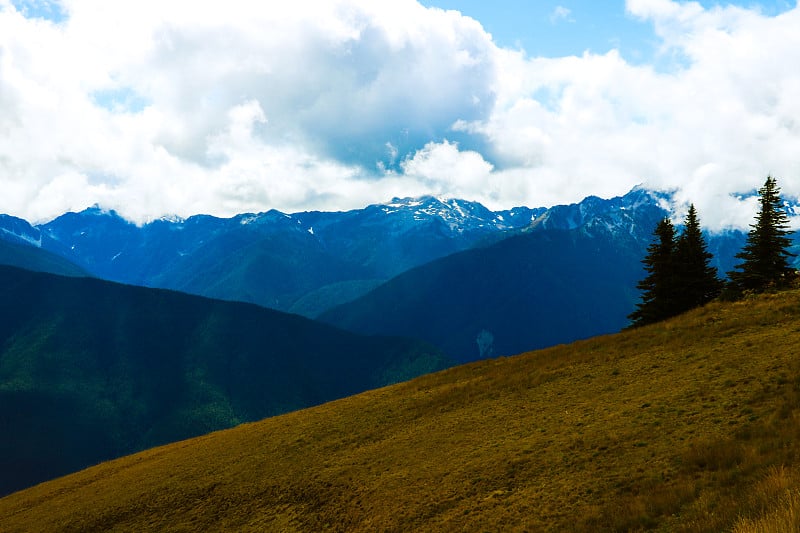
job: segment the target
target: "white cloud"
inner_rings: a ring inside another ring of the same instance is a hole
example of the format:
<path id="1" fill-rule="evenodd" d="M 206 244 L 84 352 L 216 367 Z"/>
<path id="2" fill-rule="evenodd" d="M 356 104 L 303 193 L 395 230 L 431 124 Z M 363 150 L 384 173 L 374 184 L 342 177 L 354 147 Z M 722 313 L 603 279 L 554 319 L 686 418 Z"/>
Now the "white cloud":
<path id="1" fill-rule="evenodd" d="M 200 3 L 187 10 L 183 2 L 76 0 L 27 2 L 28 10 L 64 14 L 51 20 L 26 17 L 7 0 L 0 2 L 0 211 L 38 220 L 99 202 L 139 221 L 169 213 L 230 215 L 242 211 L 352 208 L 398 196 L 432 193 L 478 200 L 496 207 L 574 202 L 590 194 L 609 196 L 624 193 L 637 183 L 678 190 L 679 199 L 696 202 L 704 223 L 714 227 L 748 224 L 753 206 L 730 195 L 756 189 L 771 172 L 789 196 L 800 196 L 800 95 L 800 7 L 771 18 L 755 10 L 667 0 L 627 0 L 627 13 L 654 27 L 664 68 L 627 62 L 618 51 L 563 58 L 528 57 L 523 51 L 499 49 L 478 22 L 452 11 L 424 8 L 415 1 L 299 0 L 283 5 L 236 0 L 224 4 Z M 568 20 L 572 14 L 562 6 L 553 12 L 554 19 Z"/>
<path id="2" fill-rule="evenodd" d="M 242 209 L 321 207 L 321 199 L 354 197 L 347 189 L 361 190 L 365 172 L 382 160 L 389 168 L 433 139 L 443 137 L 456 119 L 483 117 L 492 104 L 495 48 L 479 24 L 454 12 L 427 9 L 411 0 L 377 4 L 366 0 L 315 1 L 301 0 L 282 6 L 238 0 L 223 5 L 202 3 L 187 10 L 182 2 L 109 3 L 96 0 L 70 0 L 64 3 L 67 19 L 58 25 L 43 19 L 27 19 L 6 1 L 0 10 L 0 184 L 15 192 L 0 199 L 0 210 L 31 217 L 46 217 L 96 202 L 115 202 L 114 207 L 134 218 L 157 216 L 166 210 L 184 214 L 193 209 L 227 215 Z M 40 191 L 62 175 L 84 175 L 86 187 L 74 181 L 75 193 L 64 196 L 60 206 L 37 200 Z"/>
<path id="3" fill-rule="evenodd" d="M 572 13 L 570 9 L 564 6 L 558 5 L 553 10 L 550 15 L 550 20 L 551 24 L 556 24 L 562 21 L 571 22 L 575 22 L 571 15 Z"/>
<path id="4" fill-rule="evenodd" d="M 486 191 L 490 188 L 492 165 L 484 160 L 480 153 L 473 151 L 459 151 L 457 144 L 445 140 L 441 143 L 429 143 L 401 164 L 403 174 L 407 177 L 427 183 L 429 188 L 439 194 L 448 194 L 458 197 L 478 197 L 486 195 Z"/>
<path id="5" fill-rule="evenodd" d="M 565 58 L 528 58 L 522 53 L 506 51 L 500 54 L 497 105 L 486 119 L 456 124 L 457 129 L 485 136 L 501 175 L 513 169 L 526 176 L 529 205 L 546 205 L 555 201 L 577 201 L 589 192 L 603 196 L 622 193 L 637 183 L 678 191 L 679 199 L 695 202 L 709 227 L 745 226 L 752 220 L 752 204 L 739 202 L 730 194 L 753 190 L 762 184 L 768 172 L 777 175 L 786 195 L 800 197 L 800 103 L 795 96 L 800 85 L 800 72 L 790 66 L 800 64 L 800 8 L 772 18 L 742 8 L 703 9 L 699 4 L 654 0 L 628 1 L 629 12 L 654 22 L 666 50 L 678 50 L 683 57 L 682 65 L 663 73 L 648 65 L 631 65 L 614 50 L 604 55 L 587 54 Z"/>

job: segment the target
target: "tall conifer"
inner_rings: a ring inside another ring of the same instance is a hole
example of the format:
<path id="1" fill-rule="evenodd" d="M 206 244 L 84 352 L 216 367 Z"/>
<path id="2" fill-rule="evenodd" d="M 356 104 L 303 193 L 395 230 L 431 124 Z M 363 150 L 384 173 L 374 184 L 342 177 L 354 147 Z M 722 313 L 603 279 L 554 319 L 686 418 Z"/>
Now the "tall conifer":
<path id="1" fill-rule="evenodd" d="M 675 296 L 677 314 L 704 305 L 718 296 L 722 288 L 722 283 L 718 276 L 716 268 L 710 265 L 710 260 L 714 257 L 707 251 L 707 245 L 703 237 L 695 207 L 691 204 L 684 221 L 684 229 L 677 241 L 675 267 L 675 284 L 677 288 Z"/>
<path id="2" fill-rule="evenodd" d="M 793 270 L 789 265 L 789 258 L 795 255 L 788 251 L 791 241 L 788 228 L 788 219 L 775 178 L 769 176 L 763 187 L 759 189 L 759 211 L 749 233 L 744 247 L 736 257 L 744 261 L 728 274 L 732 285 L 741 292 L 747 290 L 761 292 L 771 287 L 780 287 L 789 284 Z"/>
<path id="3" fill-rule="evenodd" d="M 676 249 L 675 229 L 669 218 L 664 218 L 657 226 L 654 232 L 655 240 L 648 248 L 648 254 L 642 261 L 648 275 L 637 284 L 637 288 L 642 291 L 641 300 L 636 309 L 628 318 L 632 321 L 631 326 L 635 327 L 657 322 L 674 315 L 676 307 L 674 299 L 675 285 L 674 264 Z"/>

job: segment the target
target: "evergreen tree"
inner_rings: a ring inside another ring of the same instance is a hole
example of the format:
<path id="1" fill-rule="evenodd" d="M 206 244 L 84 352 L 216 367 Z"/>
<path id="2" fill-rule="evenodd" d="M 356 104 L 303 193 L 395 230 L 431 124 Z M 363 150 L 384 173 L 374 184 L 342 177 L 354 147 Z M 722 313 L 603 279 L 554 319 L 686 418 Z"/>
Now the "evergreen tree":
<path id="1" fill-rule="evenodd" d="M 788 230 L 788 219 L 775 178 L 769 176 L 764 185 L 758 192 L 760 208 L 743 249 L 736 257 L 744 261 L 728 274 L 734 288 L 740 291 L 748 290 L 761 292 L 771 287 L 783 287 L 791 281 L 793 269 L 789 267 L 789 258 L 793 256 L 788 250 L 792 240 L 787 236 L 792 232 Z"/>
<path id="2" fill-rule="evenodd" d="M 714 257 L 707 250 L 707 245 L 703 237 L 695 207 L 691 204 L 684 221 L 684 229 L 677 241 L 675 263 L 675 283 L 676 291 L 674 295 L 677 314 L 704 305 L 718 296 L 722 288 L 722 283 L 718 276 L 716 268 L 710 265 L 710 260 Z"/>
<path id="3" fill-rule="evenodd" d="M 631 326 L 635 327 L 657 322 L 674 315 L 676 307 L 674 300 L 675 288 L 674 262 L 676 253 L 676 244 L 675 229 L 669 218 L 664 218 L 657 226 L 654 232 L 655 240 L 648 248 L 648 254 L 642 261 L 648 275 L 637 284 L 637 288 L 642 291 L 641 300 L 636 309 L 628 318 L 632 321 Z"/>

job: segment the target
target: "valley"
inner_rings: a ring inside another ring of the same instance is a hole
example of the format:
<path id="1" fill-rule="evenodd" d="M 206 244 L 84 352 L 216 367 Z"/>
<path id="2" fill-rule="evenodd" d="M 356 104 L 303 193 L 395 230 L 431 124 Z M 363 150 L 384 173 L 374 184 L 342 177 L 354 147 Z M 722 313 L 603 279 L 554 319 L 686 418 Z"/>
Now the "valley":
<path id="1" fill-rule="evenodd" d="M 91 278 L 65 277 L 0 266 L 0 472 L 0 494 L 5 494 L 116 457 L 151 447 L 314 405 L 444 368 L 454 364 L 433 347 L 411 339 L 358 336 L 308 319 L 242 303 L 218 301 L 171 291 L 127 286 Z"/>
<path id="2" fill-rule="evenodd" d="M 800 292 L 790 291 L 732 303 L 714 303 L 663 323 L 513 357 L 476 362 L 319 406 L 158 448 L 98 466 L 0 499 L 0 529 L 7 531 L 150 530 L 333 531 L 417 530 L 436 531 L 646 530 L 663 531 L 763 531 L 797 509 L 800 486 L 798 418 L 800 414 L 798 346 L 800 342 Z"/>

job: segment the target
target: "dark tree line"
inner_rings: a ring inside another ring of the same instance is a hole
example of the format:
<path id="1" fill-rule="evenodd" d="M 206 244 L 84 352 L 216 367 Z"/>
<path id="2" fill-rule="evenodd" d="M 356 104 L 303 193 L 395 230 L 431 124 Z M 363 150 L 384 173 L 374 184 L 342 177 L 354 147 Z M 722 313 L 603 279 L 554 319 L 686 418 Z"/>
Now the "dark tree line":
<path id="1" fill-rule="evenodd" d="M 656 240 L 648 249 L 648 253 L 643 262 L 648 275 L 636 286 L 643 292 L 641 301 L 634 312 L 629 316 L 634 327 L 656 322 L 677 315 L 695 307 L 703 305 L 719 295 L 723 285 L 717 274 L 716 268 L 710 265 L 711 255 L 704 240 L 694 205 L 691 205 L 684 221 L 684 230 L 679 237 L 669 218 L 663 219 L 657 226 L 655 232 Z"/>
<path id="2" fill-rule="evenodd" d="M 773 288 L 787 287 L 794 278 L 794 271 L 789 264 L 789 258 L 793 256 L 788 250 L 790 244 L 787 215 L 783 206 L 776 180 L 770 176 L 759 190 L 759 211 L 742 250 L 736 257 L 742 260 L 729 275 L 727 288 L 719 278 L 716 269 L 710 265 L 711 255 L 704 240 L 695 208 L 691 204 L 684 221 L 684 230 L 679 237 L 669 218 L 662 219 L 654 231 L 655 240 L 649 247 L 643 262 L 647 275 L 636 287 L 642 292 L 641 300 L 636 309 L 629 317 L 633 327 L 654 323 L 703 305 L 720 295 L 724 287 L 731 293 L 760 292 Z"/>

